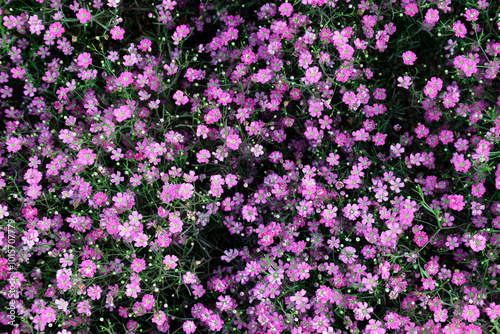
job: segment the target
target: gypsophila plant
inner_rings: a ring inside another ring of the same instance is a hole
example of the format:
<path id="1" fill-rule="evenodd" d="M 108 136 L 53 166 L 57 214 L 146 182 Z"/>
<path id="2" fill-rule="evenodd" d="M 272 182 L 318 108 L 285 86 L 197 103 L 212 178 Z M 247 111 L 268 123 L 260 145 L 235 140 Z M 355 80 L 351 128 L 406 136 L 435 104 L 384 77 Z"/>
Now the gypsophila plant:
<path id="1" fill-rule="evenodd" d="M 0 7 L 0 281 L 2 304 L 0 319 L 2 333 L 292 333 L 380 334 L 387 333 L 494 333 L 499 331 L 500 304 L 498 290 L 500 230 L 500 85 L 497 77 L 500 69 L 499 4 L 483 0 L 387 1 L 353 0 L 239 1 L 5 0 Z"/>

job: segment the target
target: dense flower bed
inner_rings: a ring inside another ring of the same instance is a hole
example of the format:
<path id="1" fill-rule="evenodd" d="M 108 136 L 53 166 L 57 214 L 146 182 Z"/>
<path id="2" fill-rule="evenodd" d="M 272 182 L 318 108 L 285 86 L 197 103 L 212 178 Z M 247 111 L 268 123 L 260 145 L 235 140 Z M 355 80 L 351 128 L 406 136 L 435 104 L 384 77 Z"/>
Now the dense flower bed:
<path id="1" fill-rule="evenodd" d="M 0 9 L 0 222 L 0 286 L 2 290 L 0 317 L 3 333 L 367 333 L 498 333 L 500 309 L 498 289 L 500 230 L 500 101 L 498 73 L 500 68 L 499 9 L 498 1 L 378 1 L 304 0 L 267 2 L 257 1 L 4 0 Z"/>

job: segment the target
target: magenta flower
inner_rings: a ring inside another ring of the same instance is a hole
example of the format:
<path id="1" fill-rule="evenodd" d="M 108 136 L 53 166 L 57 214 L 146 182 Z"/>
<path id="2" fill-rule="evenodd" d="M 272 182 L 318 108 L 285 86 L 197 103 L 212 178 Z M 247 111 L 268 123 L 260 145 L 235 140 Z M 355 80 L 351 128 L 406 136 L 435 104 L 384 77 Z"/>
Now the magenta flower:
<path id="1" fill-rule="evenodd" d="M 92 17 L 91 13 L 87 10 L 81 7 L 76 15 L 78 19 L 79 19 L 81 24 L 85 24 L 86 23 L 92 19 Z"/>
<path id="2" fill-rule="evenodd" d="M 175 104 L 181 106 L 179 105 L 184 105 L 188 103 L 189 99 L 187 96 L 185 96 L 183 92 L 179 90 L 178 90 L 174 93 L 173 98 L 175 100 Z"/>
<path id="3" fill-rule="evenodd" d="M 414 242 L 420 247 L 424 246 L 427 242 L 428 240 L 428 236 L 425 232 L 421 231 L 417 231 L 419 232 L 416 232 L 414 238 Z"/>
<path id="4" fill-rule="evenodd" d="M 117 122 L 122 122 L 127 119 L 131 118 L 133 113 L 132 109 L 127 105 L 125 105 L 113 110 L 113 114 L 116 118 Z"/>
<path id="5" fill-rule="evenodd" d="M 127 284 L 126 287 L 126 296 L 132 297 L 133 298 L 137 298 L 139 292 L 140 294 L 141 290 L 141 289 L 138 283 L 134 282 L 133 283 Z"/>
<path id="6" fill-rule="evenodd" d="M 461 195 L 449 195 L 448 197 L 449 203 L 449 207 L 454 210 L 461 211 L 462 211 L 465 206 L 465 204 L 463 201 L 463 196 Z"/>
<path id="7" fill-rule="evenodd" d="M 303 80 L 306 85 L 318 83 L 322 76 L 322 74 L 320 71 L 319 67 L 315 66 L 313 67 L 311 67 L 306 70 L 305 77 Z"/>
<path id="8" fill-rule="evenodd" d="M 205 120 L 207 124 L 213 124 L 217 122 L 222 116 L 222 114 L 219 109 L 214 109 L 216 108 L 212 109 L 206 114 L 205 113 L 204 120 Z M 206 137 L 202 131 L 204 130 L 204 125 L 201 125 L 197 128 L 201 130 L 200 131 L 204 139 Z"/>
<path id="9" fill-rule="evenodd" d="M 466 305 L 463 310 L 462 313 L 463 318 L 467 321 L 472 322 L 476 321 L 479 318 L 480 312 L 477 306 L 475 305 Z"/>
<path id="10" fill-rule="evenodd" d="M 83 52 L 83 53 L 79 55 L 77 59 L 79 67 L 86 68 L 92 64 L 92 59 L 90 53 L 86 52 Z"/>
<path id="11" fill-rule="evenodd" d="M 98 285 L 95 284 L 90 287 L 87 288 L 87 294 L 92 300 L 96 300 L 100 299 L 102 290 Z"/>
<path id="12" fill-rule="evenodd" d="M 88 277 L 88 278 L 93 277 L 96 271 L 97 267 L 93 262 L 92 260 L 84 260 L 80 265 L 80 272 L 81 272 L 83 276 Z"/>
<path id="13" fill-rule="evenodd" d="M 197 156 L 197 161 L 200 163 L 208 163 L 211 156 L 211 154 L 208 150 L 204 149 L 203 149 L 199 151 L 196 156 Z"/>
<path id="14" fill-rule="evenodd" d="M 92 315 L 91 314 L 91 306 L 89 301 L 87 300 L 83 301 L 82 301 L 77 304 L 78 310 L 77 308 L 78 313 L 87 315 L 88 316 Z"/>
<path id="15" fill-rule="evenodd" d="M 403 61 L 405 65 L 413 65 L 417 58 L 415 53 L 411 51 L 408 51 L 404 52 L 402 56 L 403 56 Z"/>
<path id="16" fill-rule="evenodd" d="M 20 150 L 21 148 L 21 139 L 20 139 L 16 137 L 11 137 L 6 141 L 7 147 L 7 151 L 13 153 L 14 153 Z"/>
<path id="17" fill-rule="evenodd" d="M 477 234 L 473 236 L 469 242 L 469 245 L 471 249 L 475 252 L 479 252 L 485 249 L 486 247 L 487 240 L 484 236 L 480 234 Z"/>
<path id="18" fill-rule="evenodd" d="M 117 26 L 112 29 L 111 28 L 110 34 L 111 32 L 111 38 L 114 40 L 122 40 L 124 37 L 125 30 L 122 28 L 118 26 Z"/>
<path id="19" fill-rule="evenodd" d="M 368 292 L 373 293 L 373 288 L 377 287 L 379 275 L 373 275 L 370 273 L 369 273 L 362 279 L 362 283 L 364 286 L 365 290 L 370 291 Z"/>
<path id="20" fill-rule="evenodd" d="M 355 263 L 358 257 L 359 256 L 354 253 L 356 253 L 356 249 L 354 247 L 348 246 L 341 251 L 341 252 L 339 256 L 339 259 L 343 262 L 347 264 L 351 264 Z"/>
<path id="21" fill-rule="evenodd" d="M 163 262 L 165 266 L 164 268 L 167 270 L 174 269 L 177 267 L 177 262 L 179 259 L 174 255 L 166 255 L 163 261 Z"/>
<path id="22" fill-rule="evenodd" d="M 195 332 L 197 327 L 193 321 L 187 320 L 189 321 L 185 321 L 183 325 L 183 329 L 186 334 L 190 334 Z"/>
<path id="23" fill-rule="evenodd" d="M 431 8 L 432 9 L 428 9 L 425 16 L 425 21 L 426 21 L 431 24 L 437 22 L 439 19 L 439 11 Z"/>
<path id="24" fill-rule="evenodd" d="M 72 286 L 71 280 L 69 274 L 63 274 L 59 276 L 57 276 L 57 287 L 63 291 L 65 291 L 69 290 Z"/>
<path id="25" fill-rule="evenodd" d="M 133 260 L 131 267 L 134 272 L 138 273 L 142 271 L 146 268 L 146 263 L 144 259 L 137 258 Z"/>
<path id="26" fill-rule="evenodd" d="M 80 164 L 89 166 L 94 164 L 94 160 L 95 160 L 97 156 L 96 154 L 92 152 L 92 149 L 88 148 L 87 148 L 78 152 L 78 160 Z"/>
<path id="27" fill-rule="evenodd" d="M 278 9 L 281 15 L 286 17 L 290 17 L 293 12 L 293 5 L 289 3 L 282 3 Z"/>
<path id="28" fill-rule="evenodd" d="M 237 150 L 242 142 L 239 136 L 235 134 L 231 135 L 229 135 L 226 140 L 227 140 L 227 147 L 233 150 Z"/>
<path id="29" fill-rule="evenodd" d="M 142 299 L 142 306 L 148 311 L 149 311 L 154 307 L 155 303 L 156 303 L 153 295 L 149 294 L 145 294 Z"/>
<path id="30" fill-rule="evenodd" d="M 244 219 L 249 222 L 252 222 L 256 220 L 257 216 L 257 210 L 256 208 L 248 204 L 244 206 L 242 210 L 243 219 Z"/>
<path id="31" fill-rule="evenodd" d="M 167 318 L 164 312 L 163 311 L 159 311 L 155 313 L 151 321 L 159 326 L 163 325 L 167 319 Z"/>

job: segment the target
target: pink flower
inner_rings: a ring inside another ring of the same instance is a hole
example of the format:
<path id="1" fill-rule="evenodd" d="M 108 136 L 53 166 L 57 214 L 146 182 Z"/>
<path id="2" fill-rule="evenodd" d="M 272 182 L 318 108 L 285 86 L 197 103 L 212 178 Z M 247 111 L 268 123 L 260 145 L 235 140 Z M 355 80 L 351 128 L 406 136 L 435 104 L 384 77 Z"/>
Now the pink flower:
<path id="1" fill-rule="evenodd" d="M 454 210 L 461 211 L 462 211 L 465 206 L 465 204 L 463 201 L 463 196 L 461 195 L 449 195 L 448 197 L 449 203 L 449 207 Z"/>
<path id="2" fill-rule="evenodd" d="M 8 139 L 6 143 L 7 145 L 7 151 L 13 153 L 14 153 L 20 150 L 21 148 L 21 141 L 20 139 L 15 137 L 12 137 Z"/>
<path id="3" fill-rule="evenodd" d="M 477 320 L 480 314 L 479 309 L 474 305 L 466 305 L 463 310 L 462 315 L 465 320 L 471 322 L 473 322 Z"/>
<path id="4" fill-rule="evenodd" d="M 197 161 L 200 163 L 208 163 L 211 156 L 211 154 L 208 150 L 204 149 L 201 149 L 197 154 Z"/>
<path id="5" fill-rule="evenodd" d="M 268 69 L 261 69 L 254 75 L 255 77 L 255 82 L 266 83 L 271 80 L 273 76 L 272 75 L 271 71 Z"/>
<path id="6" fill-rule="evenodd" d="M 116 118 L 117 122 L 122 122 L 127 119 L 131 118 L 133 113 L 132 109 L 127 105 L 125 105 L 113 110 L 113 114 Z"/>
<path id="7" fill-rule="evenodd" d="M 1 219 L 5 217 L 9 216 L 8 207 L 5 205 L 0 204 L 0 219 Z"/>
<path id="8" fill-rule="evenodd" d="M 422 231 L 418 231 L 417 233 L 416 231 L 414 238 L 414 242 L 420 247 L 421 247 L 427 243 L 428 239 L 428 237 L 426 233 Z"/>
<path id="9" fill-rule="evenodd" d="M 466 20 L 470 22 L 472 21 L 474 22 L 478 20 L 479 13 L 480 12 L 475 9 L 467 9 L 465 13 Z"/>
<path id="10" fill-rule="evenodd" d="M 175 104 L 178 105 L 184 105 L 188 103 L 189 99 L 187 96 L 185 96 L 183 92 L 179 90 L 177 90 L 173 96 L 174 100 L 176 101 Z"/>
<path id="11" fill-rule="evenodd" d="M 467 29 L 465 25 L 459 20 L 453 23 L 452 28 L 452 29 L 455 33 L 455 36 L 460 38 L 464 38 L 467 32 Z"/>
<path id="12" fill-rule="evenodd" d="M 56 313 L 54 309 L 50 307 L 47 307 L 40 312 L 42 312 L 41 314 L 46 323 L 53 323 L 56 319 Z"/>
<path id="13" fill-rule="evenodd" d="M 417 58 L 415 53 L 411 51 L 406 51 L 408 52 L 404 52 L 402 56 L 403 56 L 403 61 L 405 65 L 414 65 L 414 63 Z"/>
<path id="14" fill-rule="evenodd" d="M 77 59 L 78 61 L 78 65 L 82 67 L 82 68 L 86 68 L 90 65 L 92 64 L 92 59 L 90 53 L 86 52 L 83 52 L 83 53 L 79 55 Z"/>
<path id="15" fill-rule="evenodd" d="M 339 58 L 344 60 L 348 60 L 351 59 L 354 52 L 354 49 L 348 44 L 344 44 L 338 48 L 339 54 L 340 52 Z"/>
<path id="16" fill-rule="evenodd" d="M 93 262 L 92 260 L 84 260 L 80 265 L 80 272 L 81 272 L 83 276 L 88 277 L 88 278 L 93 277 L 96 271 L 97 267 Z"/>
<path id="17" fill-rule="evenodd" d="M 444 322 L 447 320 L 448 316 L 448 310 L 446 309 L 439 309 L 434 312 L 434 318 L 436 322 Z"/>
<path id="18" fill-rule="evenodd" d="M 153 295 L 149 294 L 145 294 L 142 299 L 142 305 L 145 309 L 149 311 L 150 310 L 154 307 L 155 303 L 155 300 Z"/>
<path id="19" fill-rule="evenodd" d="M 163 325 L 167 319 L 167 318 L 164 312 L 163 311 L 159 311 L 155 313 L 151 321 L 159 326 Z"/>
<path id="20" fill-rule="evenodd" d="M 16 67 L 11 69 L 12 77 L 14 78 L 23 79 L 24 75 L 27 72 L 24 69 L 19 66 Z"/>
<path id="21" fill-rule="evenodd" d="M 100 299 L 102 290 L 98 285 L 94 284 L 92 285 L 94 286 L 88 287 L 87 291 L 87 295 L 93 300 L 97 300 Z"/>
<path id="22" fill-rule="evenodd" d="M 405 8 L 405 14 L 411 17 L 415 16 L 418 12 L 418 8 L 417 4 L 413 3 L 409 3 L 411 4 L 406 4 L 404 8 Z"/>
<path id="23" fill-rule="evenodd" d="M 256 220 L 258 213 L 257 215 L 257 210 L 256 208 L 248 204 L 244 206 L 242 210 L 243 219 L 244 219 L 249 222 L 252 222 Z"/>
<path id="24" fill-rule="evenodd" d="M 293 12 L 293 8 L 292 4 L 288 3 L 282 3 L 278 9 L 281 15 L 286 17 L 290 17 Z"/>
<path id="25" fill-rule="evenodd" d="M 84 24 L 92 19 L 92 17 L 91 13 L 87 10 L 81 7 L 76 15 L 78 19 L 79 19 L 81 24 Z"/>
<path id="26" fill-rule="evenodd" d="M 351 264 L 355 263 L 358 257 L 359 256 L 354 253 L 356 253 L 356 249 L 354 247 L 348 246 L 341 251 L 341 252 L 339 256 L 339 259 L 343 262 L 347 264 Z"/>
<path id="27" fill-rule="evenodd" d="M 88 148 L 87 148 L 78 152 L 78 161 L 83 165 L 87 165 L 89 166 L 94 164 L 94 160 L 95 160 L 97 156 L 96 154 L 92 152 L 92 149 Z"/>
<path id="28" fill-rule="evenodd" d="M 374 140 L 374 145 L 377 146 L 381 146 L 385 144 L 385 140 L 387 136 L 387 134 L 377 133 L 376 135 L 372 137 L 373 142 Z"/>
<path id="29" fill-rule="evenodd" d="M 107 202 L 108 197 L 107 195 L 101 192 L 99 192 L 94 195 L 93 200 L 96 205 L 99 206 Z"/>
<path id="30" fill-rule="evenodd" d="M 137 258 L 133 260 L 132 265 L 131 267 L 134 272 L 138 273 L 145 269 L 146 268 L 145 263 L 145 261 L 146 260 Z"/>
<path id="31" fill-rule="evenodd" d="M 304 297 L 306 293 L 307 292 L 303 289 L 301 289 L 301 290 L 295 293 L 295 295 L 291 296 L 290 299 L 291 302 L 296 302 L 294 303 L 298 304 L 304 300 L 308 300 L 308 298 L 306 297 Z"/>
<path id="32" fill-rule="evenodd" d="M 65 291 L 69 290 L 72 286 L 70 275 L 66 274 L 64 274 L 57 277 L 57 287 L 63 291 Z"/>
<path id="33" fill-rule="evenodd" d="M 78 313 L 87 315 L 88 316 L 92 315 L 91 314 L 91 306 L 89 301 L 87 300 L 80 302 L 77 304 L 78 310 L 77 308 Z"/>
<path id="34" fill-rule="evenodd" d="M 478 252 L 483 250 L 486 248 L 486 244 L 487 240 L 484 236 L 480 234 L 475 234 L 469 242 L 469 245 L 473 251 Z"/>
<path id="35" fill-rule="evenodd" d="M 452 283 L 453 283 L 458 286 L 460 286 L 466 283 L 467 281 L 464 274 L 461 272 L 455 272 L 453 275 L 452 279 Z"/>
<path id="36" fill-rule="evenodd" d="M 111 28 L 110 34 L 111 32 L 111 38 L 114 40 L 122 40 L 124 36 L 125 30 L 122 28 L 118 26 L 117 26 L 112 29 Z"/>
<path id="37" fill-rule="evenodd" d="M 177 217 L 178 218 L 172 218 L 169 223 L 169 231 L 172 233 L 177 233 L 182 231 L 183 224 L 181 219 Z"/>
<path id="38" fill-rule="evenodd" d="M 371 318 L 370 313 L 372 313 L 374 309 L 372 307 L 368 307 L 368 303 L 364 302 L 358 302 L 354 311 L 355 315 L 355 319 L 359 321 L 368 320 Z"/>
<path id="39" fill-rule="evenodd" d="M 315 66 L 313 67 L 311 67 L 306 70 L 305 77 L 303 80 L 305 84 L 313 84 L 318 83 L 322 76 L 322 74 L 320 71 L 319 67 Z"/>
<path id="40" fill-rule="evenodd" d="M 140 288 L 139 284 L 134 282 L 126 285 L 126 296 L 137 298 L 138 294 L 139 293 L 141 292 L 141 288 Z"/>
<path id="41" fill-rule="evenodd" d="M 214 109 L 216 108 L 212 109 L 204 116 L 204 118 L 207 124 L 212 124 L 216 122 L 221 118 L 222 114 L 219 109 Z"/>
<path id="42" fill-rule="evenodd" d="M 426 21 L 431 24 L 437 22 L 439 19 L 439 11 L 435 9 L 429 9 L 426 14 L 425 18 L 425 22 Z"/>
<path id="43" fill-rule="evenodd" d="M 442 88 L 443 83 L 441 79 L 434 77 L 432 77 L 427 83 L 425 88 L 424 90 L 424 94 L 428 96 L 432 99 L 433 99 Z"/>
<path id="44" fill-rule="evenodd" d="M 462 333 L 473 334 L 481 334 L 483 333 L 482 329 L 478 326 L 473 324 L 470 324 L 464 327 L 464 332 Z"/>
<path id="45" fill-rule="evenodd" d="M 190 334 L 195 332 L 197 327 L 193 321 L 185 321 L 183 325 L 183 329 L 185 333 Z"/>
<path id="46" fill-rule="evenodd" d="M 500 315 L 500 305 L 496 305 L 495 303 L 490 303 L 488 307 L 484 309 L 485 312 L 491 320 L 493 320 L 497 319 Z"/>
<path id="47" fill-rule="evenodd" d="M 151 47 L 152 43 L 151 40 L 147 39 L 142 39 L 139 46 L 138 47 L 141 51 L 146 52 L 151 52 Z"/>
<path id="48" fill-rule="evenodd" d="M 364 286 L 364 288 L 372 293 L 373 293 L 373 288 L 377 287 L 379 275 L 373 275 L 370 273 L 369 273 L 362 279 L 362 283 Z"/>
<path id="49" fill-rule="evenodd" d="M 428 278 L 422 278 L 422 285 L 425 291 L 426 290 L 431 290 L 431 291 L 435 289 L 435 285 L 436 281 L 430 277 Z"/>
<path id="50" fill-rule="evenodd" d="M 408 89 L 412 84 L 412 79 L 408 76 L 401 77 L 401 76 L 397 78 L 398 82 L 399 82 L 397 86 L 403 88 Z"/>
<path id="51" fill-rule="evenodd" d="M 234 134 L 235 135 L 229 135 L 227 138 L 227 147 L 228 147 L 233 150 L 237 150 L 242 142 L 239 136 Z"/>
<path id="52" fill-rule="evenodd" d="M 177 267 L 177 263 L 178 259 L 175 255 L 166 255 L 163 261 L 166 270 L 174 269 Z"/>
<path id="53" fill-rule="evenodd" d="M 347 204 L 343 209 L 343 216 L 350 220 L 355 220 L 360 216 L 361 212 L 358 208 L 358 205 L 356 204 Z"/>
<path id="54" fill-rule="evenodd" d="M 425 137 L 429 134 L 429 130 L 426 126 L 422 124 L 423 125 L 419 125 L 415 130 L 416 135 L 417 133 L 417 138 L 421 139 Z"/>
<path id="55" fill-rule="evenodd" d="M 132 84 L 134 80 L 133 75 L 131 72 L 125 71 L 126 72 L 122 72 L 118 78 L 119 82 L 125 87 L 127 87 Z"/>

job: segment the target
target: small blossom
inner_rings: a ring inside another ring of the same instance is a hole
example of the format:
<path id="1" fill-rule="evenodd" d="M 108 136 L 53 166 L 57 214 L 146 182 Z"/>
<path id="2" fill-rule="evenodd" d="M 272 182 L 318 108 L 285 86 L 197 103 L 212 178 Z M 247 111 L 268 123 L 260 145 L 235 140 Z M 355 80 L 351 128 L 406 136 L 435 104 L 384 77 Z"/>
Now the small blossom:
<path id="1" fill-rule="evenodd" d="M 408 51 L 404 52 L 402 56 L 403 56 L 403 61 L 405 65 L 413 65 L 417 58 L 415 53 L 411 51 Z"/>

